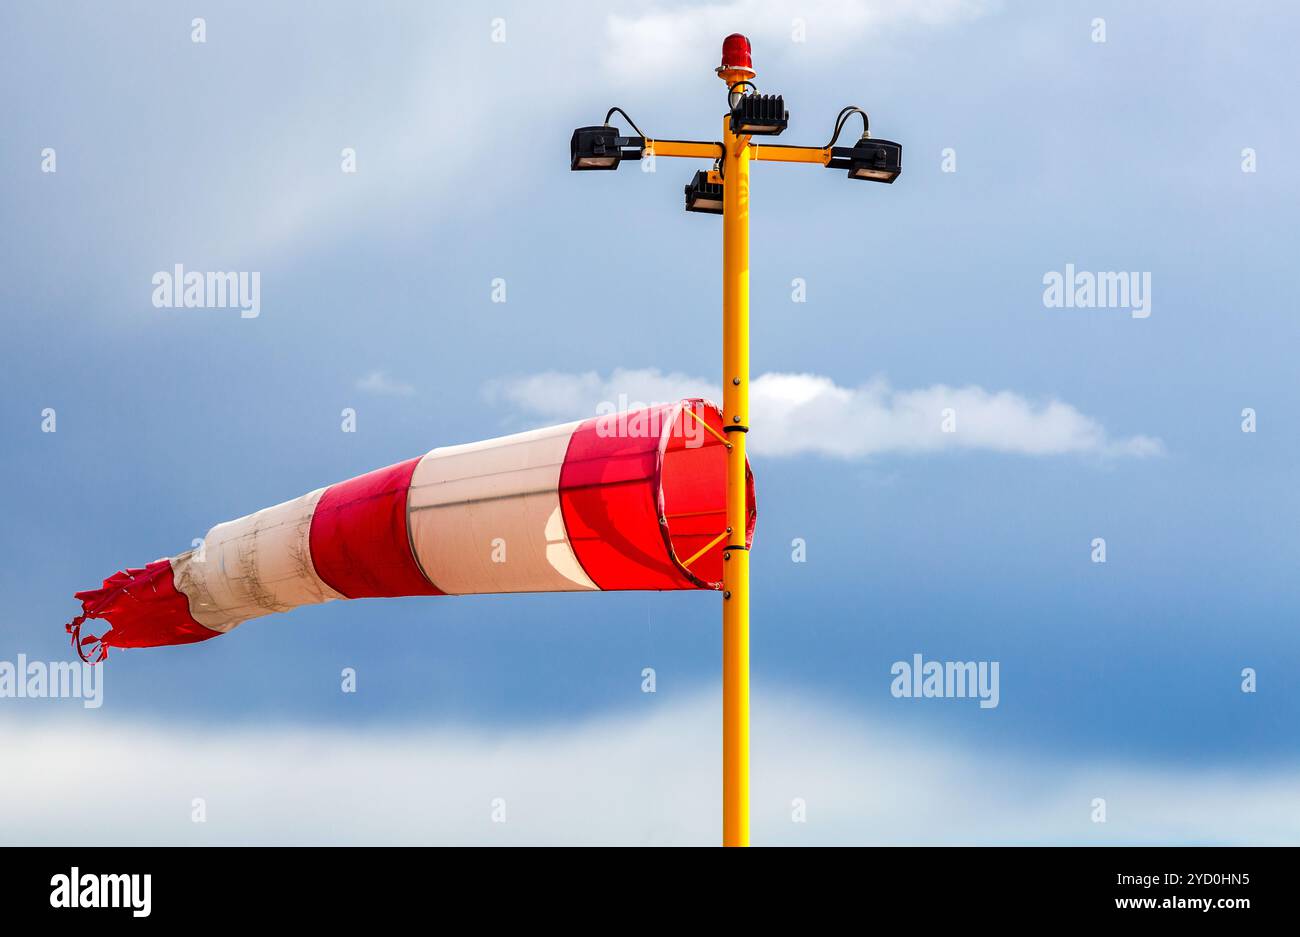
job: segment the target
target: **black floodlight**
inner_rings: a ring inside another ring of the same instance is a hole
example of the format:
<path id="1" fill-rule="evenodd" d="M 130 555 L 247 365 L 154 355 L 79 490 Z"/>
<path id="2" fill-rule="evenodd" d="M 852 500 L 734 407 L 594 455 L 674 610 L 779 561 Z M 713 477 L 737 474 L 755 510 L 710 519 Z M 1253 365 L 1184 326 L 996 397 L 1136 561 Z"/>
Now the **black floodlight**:
<path id="1" fill-rule="evenodd" d="M 778 135 L 787 127 L 789 115 L 784 106 L 783 95 L 741 94 L 731 112 L 731 129 L 734 134 L 761 135 Z"/>
<path id="2" fill-rule="evenodd" d="M 695 212 L 717 214 L 723 214 L 723 184 L 710 182 L 706 171 L 697 171 L 690 184 L 685 186 L 685 207 L 687 212 Z"/>
<path id="3" fill-rule="evenodd" d="M 835 146 L 832 150 L 832 158 L 826 165 L 831 168 L 846 168 L 850 179 L 873 181 L 892 184 L 901 172 L 901 144 L 891 141 L 864 136 L 851 148 Z"/>
<path id="4" fill-rule="evenodd" d="M 616 128 L 606 125 L 576 128 L 571 139 L 571 170 L 616 170 L 621 160 L 641 160 L 644 148 L 644 137 L 622 137 Z"/>

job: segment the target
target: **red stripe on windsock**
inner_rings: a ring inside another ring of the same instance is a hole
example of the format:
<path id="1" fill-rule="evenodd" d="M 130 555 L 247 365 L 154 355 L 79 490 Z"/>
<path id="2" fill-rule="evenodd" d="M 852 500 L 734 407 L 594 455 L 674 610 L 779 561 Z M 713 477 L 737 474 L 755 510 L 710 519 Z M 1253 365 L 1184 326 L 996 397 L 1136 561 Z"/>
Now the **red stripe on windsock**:
<path id="1" fill-rule="evenodd" d="M 407 524 L 407 500 L 411 479 L 420 458 L 415 458 L 330 486 L 321 497 L 312 516 L 310 535 L 311 557 L 317 574 L 327 585 L 348 598 L 444 594 L 427 580 L 413 554 Z"/>
<path id="2" fill-rule="evenodd" d="M 659 422 L 667 418 L 672 406 L 585 420 L 573 432 L 560 476 L 560 500 L 568 539 L 584 571 L 603 590 L 697 588 L 670 557 L 660 522 L 659 495 L 661 436 Z M 619 417 L 635 417 L 640 423 L 619 422 Z"/>
<path id="3" fill-rule="evenodd" d="M 188 597 L 175 589 L 170 560 L 161 559 L 142 568 L 120 571 L 104 581 L 102 588 L 75 593 L 83 606 L 83 614 L 68 624 L 67 629 L 79 654 L 86 660 L 103 660 L 109 647 L 146 647 L 192 643 L 205 640 L 221 633 L 205 627 L 191 617 Z M 88 619 L 105 619 L 113 628 L 101 636 L 81 635 L 82 624 Z M 92 647 L 97 641 L 101 647 L 88 655 L 85 648 Z"/>
<path id="4" fill-rule="evenodd" d="M 722 588 L 724 549 L 751 543 L 756 516 L 752 475 L 746 470 L 747 504 L 745 533 L 727 533 L 726 496 L 728 449 L 721 412 L 715 405 L 699 398 L 585 421 L 573 432 L 560 477 L 560 500 L 569 541 L 588 576 L 603 590 Z"/>

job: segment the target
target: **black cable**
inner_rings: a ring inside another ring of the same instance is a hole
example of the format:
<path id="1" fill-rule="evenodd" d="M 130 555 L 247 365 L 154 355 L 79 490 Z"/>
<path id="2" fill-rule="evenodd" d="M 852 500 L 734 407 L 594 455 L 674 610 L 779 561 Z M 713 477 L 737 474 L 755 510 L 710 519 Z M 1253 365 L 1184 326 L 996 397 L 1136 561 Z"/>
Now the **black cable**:
<path id="1" fill-rule="evenodd" d="M 849 118 L 855 113 L 862 117 L 864 128 L 863 133 L 865 137 L 869 131 L 869 118 L 865 111 L 855 106 L 847 106 L 841 110 L 838 116 L 831 141 L 825 145 L 824 150 L 833 147 Z"/>
<path id="2" fill-rule="evenodd" d="M 757 87 L 753 82 L 746 80 L 741 80 L 729 85 L 728 91 L 728 106 L 733 112 L 743 94 L 743 93 L 736 90 L 742 86 L 747 86 L 751 93 L 757 93 Z M 736 102 L 731 101 L 734 95 L 736 98 Z"/>
<path id="3" fill-rule="evenodd" d="M 854 113 L 862 114 L 864 123 L 864 132 L 866 131 L 867 121 L 866 113 L 853 106 L 848 106 L 842 109 L 837 116 L 836 122 L 831 140 L 824 148 L 831 148 L 837 140 L 843 129 L 849 117 Z"/>
<path id="4" fill-rule="evenodd" d="M 604 122 L 608 127 L 610 118 L 616 112 L 622 115 L 636 133 L 643 138 L 646 136 L 624 110 L 616 106 L 611 108 L 607 113 Z"/>
<path id="5" fill-rule="evenodd" d="M 869 132 L 869 115 L 863 110 L 855 106 L 847 106 L 841 110 L 831 142 L 827 144 L 827 148 L 832 147 L 850 118 L 855 113 L 861 116 L 863 123 L 863 135 L 866 136 Z"/>

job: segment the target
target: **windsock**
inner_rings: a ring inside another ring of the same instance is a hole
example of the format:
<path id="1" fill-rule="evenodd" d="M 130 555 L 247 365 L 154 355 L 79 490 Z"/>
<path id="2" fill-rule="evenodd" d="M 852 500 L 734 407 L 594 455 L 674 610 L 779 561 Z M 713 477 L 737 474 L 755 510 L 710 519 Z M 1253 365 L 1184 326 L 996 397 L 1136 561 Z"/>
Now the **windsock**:
<path id="1" fill-rule="evenodd" d="M 728 442 L 718 406 L 700 399 L 688 399 L 473 443 L 434 449 L 424 455 L 329 486 L 211 529 L 197 549 L 114 574 L 97 589 L 75 593 L 83 612 L 66 627 L 84 661 L 104 660 L 109 649 L 194 643 L 217 636 L 252 618 L 344 598 L 626 590 L 721 589 L 723 548 L 742 543 L 726 528 L 725 485 Z M 742 544 L 751 545 L 756 515 L 752 477 L 747 467 L 747 521 Z M 106 619 L 113 628 L 99 636 L 80 633 L 86 619 Z"/>

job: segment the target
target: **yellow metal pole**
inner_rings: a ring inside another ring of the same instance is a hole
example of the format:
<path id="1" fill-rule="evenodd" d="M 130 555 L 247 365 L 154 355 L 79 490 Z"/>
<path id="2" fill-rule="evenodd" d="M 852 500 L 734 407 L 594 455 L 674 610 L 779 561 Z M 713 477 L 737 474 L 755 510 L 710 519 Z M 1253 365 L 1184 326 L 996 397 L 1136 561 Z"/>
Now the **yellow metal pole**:
<path id="1" fill-rule="evenodd" d="M 749 652 L 750 560 L 747 538 L 747 483 L 746 441 L 749 428 L 749 189 L 751 160 L 830 165 L 835 159 L 835 148 L 752 143 L 748 135 L 732 133 L 730 113 L 723 118 L 723 143 L 644 138 L 644 155 L 696 158 L 721 158 L 718 166 L 708 173 L 708 182 L 723 185 L 723 408 L 727 446 L 726 529 L 682 565 L 688 566 L 725 538 L 723 584 L 723 846 L 749 846 L 750 719 Z M 728 86 L 728 108 L 736 108 L 741 93 L 756 93 L 749 39 L 734 33 L 723 41 L 722 64 L 714 71 Z"/>
<path id="2" fill-rule="evenodd" d="M 749 425 L 749 202 L 750 150 L 748 137 L 732 134 L 729 117 L 724 118 L 723 199 L 723 363 L 725 428 L 729 442 L 727 478 L 727 525 L 729 536 L 724 554 L 723 591 L 723 846 L 748 846 L 750 842 L 749 784 L 750 780 L 749 642 L 749 553 L 746 543 L 746 436 Z"/>

